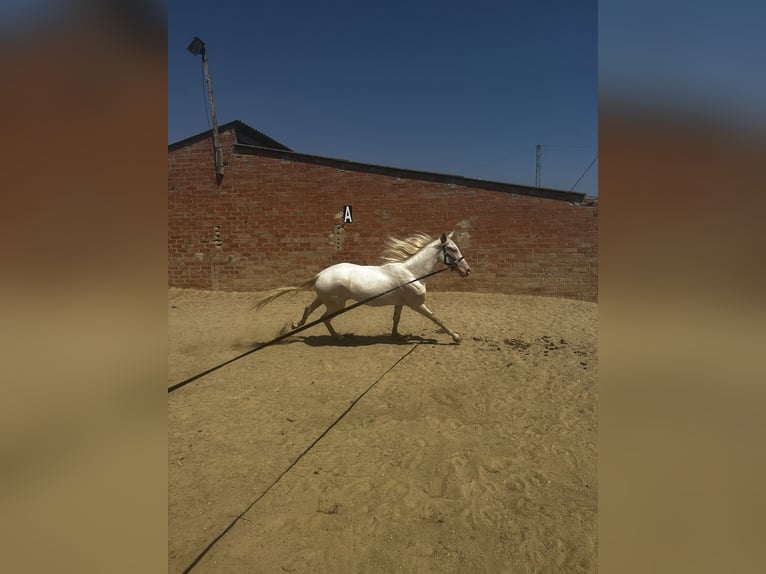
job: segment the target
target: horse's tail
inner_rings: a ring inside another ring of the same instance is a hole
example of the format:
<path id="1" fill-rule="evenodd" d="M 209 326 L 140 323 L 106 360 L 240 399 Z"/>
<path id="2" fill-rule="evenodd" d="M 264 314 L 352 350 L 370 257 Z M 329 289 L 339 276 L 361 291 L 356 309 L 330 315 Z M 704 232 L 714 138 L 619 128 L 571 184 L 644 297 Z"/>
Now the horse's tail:
<path id="1" fill-rule="evenodd" d="M 252 303 L 251 308 L 255 310 L 259 310 L 264 306 L 276 299 L 288 293 L 294 294 L 299 291 L 313 287 L 319 275 L 316 275 L 294 286 L 281 287 L 273 290 L 270 294 L 258 299 Z"/>

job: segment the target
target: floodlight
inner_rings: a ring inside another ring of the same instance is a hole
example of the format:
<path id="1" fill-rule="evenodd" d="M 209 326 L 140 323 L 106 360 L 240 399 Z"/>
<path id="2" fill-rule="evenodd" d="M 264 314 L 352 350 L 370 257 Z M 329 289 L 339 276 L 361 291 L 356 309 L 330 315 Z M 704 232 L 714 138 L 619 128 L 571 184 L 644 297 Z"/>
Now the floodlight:
<path id="1" fill-rule="evenodd" d="M 195 36 L 193 40 L 187 48 L 193 55 L 199 55 L 205 53 L 205 44 L 200 38 Z"/>

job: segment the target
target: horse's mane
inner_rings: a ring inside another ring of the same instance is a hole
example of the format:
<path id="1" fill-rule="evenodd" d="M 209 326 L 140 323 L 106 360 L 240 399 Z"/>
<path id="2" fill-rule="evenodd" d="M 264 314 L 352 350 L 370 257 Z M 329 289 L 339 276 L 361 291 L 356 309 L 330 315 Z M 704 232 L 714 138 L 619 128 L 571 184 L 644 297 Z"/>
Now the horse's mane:
<path id="1" fill-rule="evenodd" d="M 385 243 L 386 247 L 380 258 L 383 263 L 396 263 L 404 261 L 418 252 L 426 245 L 434 240 L 428 234 L 417 233 L 402 240 L 391 236 Z"/>

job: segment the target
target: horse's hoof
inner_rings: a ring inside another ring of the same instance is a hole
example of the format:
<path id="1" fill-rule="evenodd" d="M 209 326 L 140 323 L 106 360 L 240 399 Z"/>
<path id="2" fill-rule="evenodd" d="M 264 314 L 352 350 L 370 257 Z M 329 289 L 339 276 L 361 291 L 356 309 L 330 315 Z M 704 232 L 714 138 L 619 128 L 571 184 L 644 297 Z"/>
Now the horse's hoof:
<path id="1" fill-rule="evenodd" d="M 299 326 L 298 322 L 294 322 L 291 324 L 291 328 L 294 329 L 298 328 L 300 325 Z"/>
<path id="2" fill-rule="evenodd" d="M 458 343 L 461 342 L 461 338 L 459 334 L 455 333 L 453 333 L 452 336 L 453 340 Z"/>

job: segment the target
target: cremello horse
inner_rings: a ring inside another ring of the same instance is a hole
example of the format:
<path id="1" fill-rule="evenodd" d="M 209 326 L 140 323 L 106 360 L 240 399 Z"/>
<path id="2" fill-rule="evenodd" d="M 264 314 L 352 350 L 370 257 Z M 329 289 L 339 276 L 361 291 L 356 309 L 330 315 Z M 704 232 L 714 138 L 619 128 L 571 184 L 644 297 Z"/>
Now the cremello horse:
<path id="1" fill-rule="evenodd" d="M 454 231 L 435 240 L 425 234 L 417 234 L 403 240 L 392 238 L 387 242 L 387 248 L 382 257 L 384 264 L 380 266 L 364 266 L 348 263 L 340 263 L 329 267 L 298 285 L 279 288 L 272 293 L 256 301 L 253 305 L 257 310 L 282 295 L 313 287 L 318 295 L 305 309 L 301 320 L 293 324 L 293 329 L 304 325 L 309 315 L 322 305 L 326 307 L 324 317 L 344 308 L 348 300 L 361 301 L 392 289 L 396 290 L 367 303 L 372 306 L 394 305 L 392 336 L 399 336 L 398 326 L 403 306 L 407 306 L 428 318 L 444 330 L 457 342 L 461 340 L 460 336 L 448 328 L 425 304 L 426 288 L 424 280 L 413 281 L 431 272 L 437 263 L 442 262 L 466 278 L 471 269 L 452 238 Z M 324 322 L 332 336 L 339 340 L 343 339 L 327 318 Z"/>

